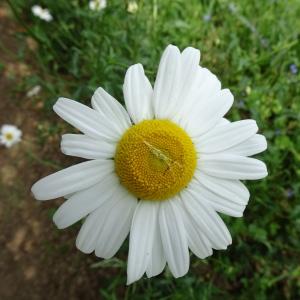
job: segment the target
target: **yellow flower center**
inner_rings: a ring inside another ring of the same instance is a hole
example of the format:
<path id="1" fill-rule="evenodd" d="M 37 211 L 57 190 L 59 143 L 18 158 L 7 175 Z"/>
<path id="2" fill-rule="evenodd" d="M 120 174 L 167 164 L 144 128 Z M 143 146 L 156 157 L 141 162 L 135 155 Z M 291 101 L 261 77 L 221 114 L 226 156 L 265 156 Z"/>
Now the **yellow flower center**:
<path id="1" fill-rule="evenodd" d="M 115 157 L 115 170 L 120 179 L 121 183 L 133 194 L 139 199 L 152 200 L 164 200 L 173 196 L 182 190 L 191 180 L 195 170 L 196 164 L 196 151 L 191 139 L 184 130 L 175 124 L 168 120 L 145 120 L 138 124 L 133 126 L 126 131 L 119 142 L 117 146 Z"/>
<path id="2" fill-rule="evenodd" d="M 10 133 L 6 133 L 5 135 L 5 139 L 9 141 L 13 140 L 13 135 Z"/>

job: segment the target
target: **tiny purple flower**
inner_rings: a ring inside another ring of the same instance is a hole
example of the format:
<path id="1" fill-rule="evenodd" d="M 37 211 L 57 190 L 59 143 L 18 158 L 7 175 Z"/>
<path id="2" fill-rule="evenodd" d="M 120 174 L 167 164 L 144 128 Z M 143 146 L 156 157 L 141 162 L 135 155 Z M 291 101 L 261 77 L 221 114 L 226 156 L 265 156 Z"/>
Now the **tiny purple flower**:
<path id="1" fill-rule="evenodd" d="M 276 128 L 274 132 L 276 136 L 279 136 L 281 134 L 281 130 L 277 128 L 277 130 Z"/>
<path id="2" fill-rule="evenodd" d="M 296 74 L 298 73 L 298 68 L 296 64 L 291 64 L 289 67 L 291 73 L 295 75 Z"/>
<path id="3" fill-rule="evenodd" d="M 245 108 L 245 104 L 244 100 L 240 100 L 236 103 L 236 107 L 239 108 Z"/>
<path id="4" fill-rule="evenodd" d="M 261 41 L 261 45 L 265 48 L 267 48 L 269 45 L 269 40 L 266 38 L 262 38 Z"/>
<path id="5" fill-rule="evenodd" d="M 211 15 L 210 14 L 206 14 L 203 16 L 203 20 L 206 22 L 209 22 L 211 19 Z"/>
<path id="6" fill-rule="evenodd" d="M 287 198 L 292 198 L 293 197 L 295 193 L 294 193 L 293 189 L 289 188 L 286 190 L 286 194 Z"/>

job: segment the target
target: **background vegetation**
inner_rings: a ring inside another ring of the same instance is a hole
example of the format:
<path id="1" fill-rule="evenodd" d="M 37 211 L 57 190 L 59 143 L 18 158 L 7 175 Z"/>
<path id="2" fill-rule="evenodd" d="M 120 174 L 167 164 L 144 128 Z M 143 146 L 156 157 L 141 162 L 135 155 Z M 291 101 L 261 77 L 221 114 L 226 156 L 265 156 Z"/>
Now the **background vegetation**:
<path id="1" fill-rule="evenodd" d="M 153 82 L 161 53 L 167 44 L 173 43 L 182 49 L 190 45 L 202 50 L 202 65 L 212 70 L 220 79 L 224 87 L 230 88 L 235 96 L 235 104 L 229 116 L 233 121 L 242 118 L 253 118 L 257 120 L 260 130 L 268 139 L 268 151 L 260 156 L 268 165 L 269 175 L 265 180 L 247 183 L 251 193 L 251 200 L 242 219 L 224 218 L 233 236 L 233 245 L 226 251 L 216 251 L 213 256 L 203 260 L 192 257 L 192 266 L 187 276 L 175 281 L 167 270 L 160 277 L 149 280 L 142 280 L 125 289 L 127 244 L 122 248 L 117 257 L 105 263 L 93 256 L 93 267 L 105 269 L 110 276 L 101 278 L 102 287 L 99 291 L 99 299 L 290 299 L 300 299 L 300 201 L 300 77 L 297 69 L 300 65 L 300 4 L 298 0 L 230 1 L 166 0 L 138 1 L 138 9 L 134 14 L 127 11 L 128 2 L 107 0 L 107 7 L 100 11 L 90 11 L 87 1 L 74 0 L 46 1 L 11 0 L 9 3 L 18 21 L 25 29 L 22 35 L 33 39 L 37 45 L 32 53 L 37 72 L 24 80 L 22 88 L 26 89 L 37 84 L 41 86 L 43 91 L 42 113 L 45 118 L 52 118 L 52 106 L 58 97 L 64 95 L 88 104 L 95 87 L 102 86 L 122 102 L 122 86 L 126 67 L 140 61 Z M 62 122 L 55 121 L 39 124 L 35 133 L 37 143 L 46 143 L 66 130 Z M 35 3 L 49 9 L 54 21 L 46 22 L 34 16 L 30 10 Z M 49 152 L 48 157 L 39 157 L 43 161 L 52 161 L 56 158 Z M 18 53 L 29 52 L 29 48 L 21 48 Z M 64 161 L 54 162 L 59 165 L 66 165 Z"/>

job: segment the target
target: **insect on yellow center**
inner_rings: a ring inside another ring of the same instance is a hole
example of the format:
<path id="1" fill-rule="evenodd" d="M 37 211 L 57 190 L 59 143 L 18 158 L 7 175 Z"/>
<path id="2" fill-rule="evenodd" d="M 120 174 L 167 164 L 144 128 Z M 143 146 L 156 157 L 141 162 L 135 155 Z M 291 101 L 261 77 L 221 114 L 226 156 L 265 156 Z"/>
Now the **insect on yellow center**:
<path id="1" fill-rule="evenodd" d="M 6 140 L 10 141 L 13 140 L 13 135 L 10 133 L 6 133 L 5 136 Z"/>
<path id="2" fill-rule="evenodd" d="M 146 120 L 133 126 L 126 131 L 119 142 L 117 146 L 115 157 L 115 170 L 120 179 L 120 182 L 133 194 L 139 199 L 152 200 L 165 200 L 175 195 L 188 185 L 194 173 L 196 165 L 196 151 L 191 139 L 184 130 L 169 120 Z"/>

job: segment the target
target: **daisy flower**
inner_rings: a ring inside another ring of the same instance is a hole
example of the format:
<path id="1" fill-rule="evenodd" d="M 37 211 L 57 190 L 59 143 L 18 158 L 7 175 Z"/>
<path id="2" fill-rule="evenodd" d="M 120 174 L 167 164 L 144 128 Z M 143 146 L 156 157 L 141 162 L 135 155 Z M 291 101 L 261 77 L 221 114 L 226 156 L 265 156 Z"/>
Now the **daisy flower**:
<path id="1" fill-rule="evenodd" d="M 34 184 L 32 191 L 37 200 L 48 200 L 64 196 L 67 200 L 60 206 L 53 218 L 58 228 L 65 228 L 85 218 L 76 241 L 76 247 L 85 253 L 95 252 L 96 256 L 107 259 L 114 256 L 130 232 L 127 274 L 127 284 L 132 283 L 142 277 L 145 272 L 148 277 L 159 275 L 167 264 L 174 277 L 181 277 L 188 272 L 190 260 L 189 249 L 201 259 L 213 254 L 213 249 L 226 249 L 232 242 L 231 235 L 218 213 L 241 218 L 249 199 L 249 192 L 240 180 L 264 178 L 268 173 L 264 162 L 248 157 L 265 150 L 267 146 L 265 137 L 257 133 L 258 128 L 254 119 L 231 122 L 223 118 L 233 104 L 233 96 L 228 89 L 221 89 L 221 82 L 207 69 L 199 66 L 200 56 L 199 50 L 189 47 L 181 53 L 177 47 L 169 45 L 162 55 L 153 89 L 140 64 L 133 65 L 127 70 L 123 87 L 126 109 L 102 88 L 96 90 L 91 100 L 92 109 L 75 101 L 60 97 L 54 106 L 54 110 L 59 116 L 82 132 L 82 134 L 63 134 L 61 145 L 62 152 L 68 155 L 84 158 L 88 160 L 48 176 Z"/>
<path id="2" fill-rule="evenodd" d="M 93 10 L 99 11 L 105 8 L 106 8 L 107 4 L 106 0 L 93 0 L 89 1 L 89 7 L 92 11 Z"/>
<path id="3" fill-rule="evenodd" d="M 51 15 L 49 10 L 38 5 L 34 5 L 31 9 L 33 14 L 37 17 L 47 22 L 49 22 L 53 20 L 53 19 L 52 15 Z"/>
<path id="4" fill-rule="evenodd" d="M 4 125 L 1 127 L 0 136 L 0 144 L 2 144 L 9 148 L 15 144 L 16 144 L 21 141 L 21 137 L 22 133 L 16 126 L 12 125 Z"/>

